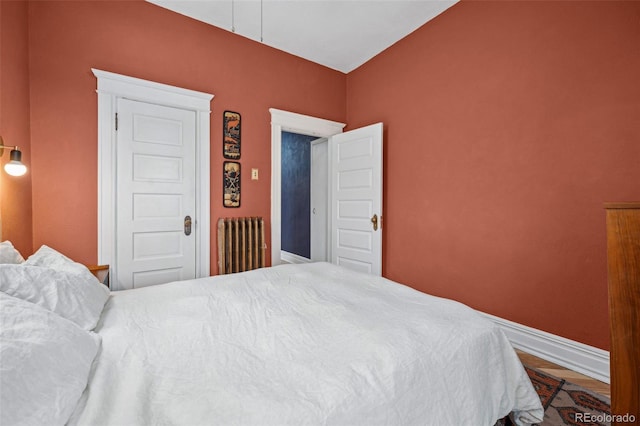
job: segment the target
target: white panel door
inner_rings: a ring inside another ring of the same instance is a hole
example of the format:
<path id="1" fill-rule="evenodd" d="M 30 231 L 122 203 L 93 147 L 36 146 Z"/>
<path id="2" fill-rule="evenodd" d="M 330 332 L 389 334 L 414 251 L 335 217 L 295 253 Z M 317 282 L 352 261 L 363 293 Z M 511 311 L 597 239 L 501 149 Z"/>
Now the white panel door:
<path id="1" fill-rule="evenodd" d="M 329 203 L 328 192 L 328 139 L 322 138 L 311 142 L 311 164 L 310 187 L 310 200 L 311 204 L 310 213 L 310 259 L 315 262 L 328 260 L 327 249 L 328 215 L 328 207 Z"/>
<path id="2" fill-rule="evenodd" d="M 190 216 L 192 232 L 195 222 L 195 161 L 196 117 L 193 111 L 122 99 L 118 99 L 117 160 L 117 215 L 116 219 L 117 239 L 117 270 L 118 289 L 136 288 L 179 280 L 195 278 L 195 234 L 187 229 L 185 217 Z"/>
<path id="3" fill-rule="evenodd" d="M 333 136 L 329 140 L 330 163 L 331 231 L 331 262 L 356 270 L 376 275 L 382 275 L 382 236 L 381 225 L 382 203 L 382 139 L 383 129 L 382 122 Z"/>

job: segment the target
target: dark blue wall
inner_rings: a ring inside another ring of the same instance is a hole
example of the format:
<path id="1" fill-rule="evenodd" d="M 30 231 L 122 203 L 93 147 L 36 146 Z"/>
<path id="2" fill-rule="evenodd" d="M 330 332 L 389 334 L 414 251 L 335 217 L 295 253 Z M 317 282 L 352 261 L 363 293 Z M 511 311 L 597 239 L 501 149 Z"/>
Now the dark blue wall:
<path id="1" fill-rule="evenodd" d="M 310 259 L 310 142 L 318 138 L 316 137 L 282 132 L 282 159 L 281 170 L 282 182 L 281 197 L 282 201 L 281 208 L 281 246 L 282 250 Z"/>

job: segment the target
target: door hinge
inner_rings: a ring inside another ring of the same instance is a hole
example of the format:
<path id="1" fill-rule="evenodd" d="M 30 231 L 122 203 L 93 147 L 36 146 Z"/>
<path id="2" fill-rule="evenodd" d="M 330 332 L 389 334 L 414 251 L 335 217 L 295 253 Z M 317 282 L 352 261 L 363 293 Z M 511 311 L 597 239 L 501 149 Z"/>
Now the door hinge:
<path id="1" fill-rule="evenodd" d="M 118 128 L 118 113 L 115 113 L 115 129 L 117 132 Z"/>

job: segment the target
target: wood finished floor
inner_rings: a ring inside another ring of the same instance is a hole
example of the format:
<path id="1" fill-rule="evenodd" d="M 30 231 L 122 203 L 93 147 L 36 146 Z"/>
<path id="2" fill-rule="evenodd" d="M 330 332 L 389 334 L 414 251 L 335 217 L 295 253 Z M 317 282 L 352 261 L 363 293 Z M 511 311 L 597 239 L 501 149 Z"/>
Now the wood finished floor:
<path id="1" fill-rule="evenodd" d="M 550 362 L 521 351 L 517 350 L 516 351 L 522 363 L 539 370 L 545 373 L 565 380 L 583 387 L 587 389 L 610 398 L 610 385 L 560 366 Z"/>

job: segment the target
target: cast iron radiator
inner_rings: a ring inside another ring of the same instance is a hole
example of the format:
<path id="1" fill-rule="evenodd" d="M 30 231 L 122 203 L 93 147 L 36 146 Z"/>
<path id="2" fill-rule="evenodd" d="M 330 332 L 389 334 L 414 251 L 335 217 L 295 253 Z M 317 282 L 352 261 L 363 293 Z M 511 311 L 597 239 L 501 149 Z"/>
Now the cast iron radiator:
<path id="1" fill-rule="evenodd" d="M 266 246 L 264 234 L 264 220 L 260 217 L 240 217 L 238 218 L 220 218 L 218 222 L 218 252 L 219 274 L 224 274 L 247 271 L 265 266 L 265 258 Z"/>

